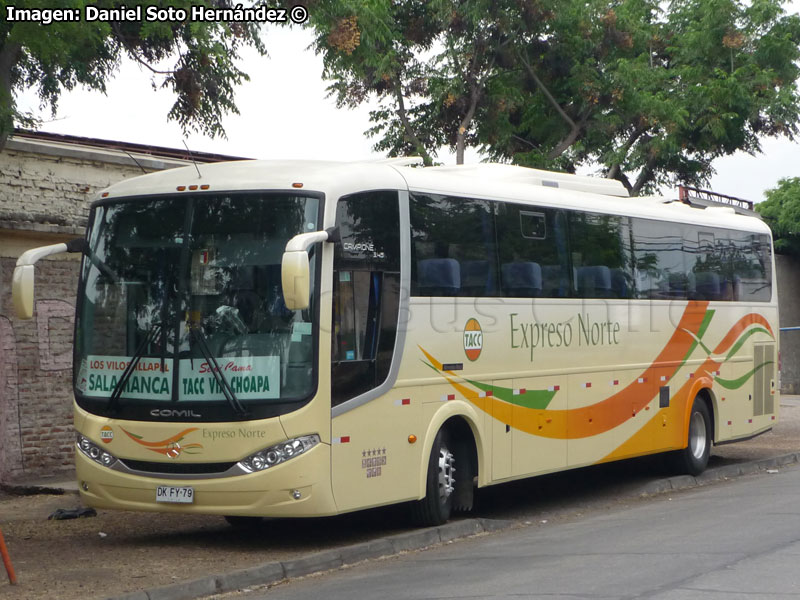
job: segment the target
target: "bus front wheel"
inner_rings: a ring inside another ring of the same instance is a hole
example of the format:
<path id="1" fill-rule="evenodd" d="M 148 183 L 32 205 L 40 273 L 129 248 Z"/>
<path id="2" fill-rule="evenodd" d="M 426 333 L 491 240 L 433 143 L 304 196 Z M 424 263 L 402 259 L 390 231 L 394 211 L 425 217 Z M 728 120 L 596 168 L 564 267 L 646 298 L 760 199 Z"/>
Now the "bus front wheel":
<path id="1" fill-rule="evenodd" d="M 423 526 L 432 526 L 444 524 L 449 519 L 453 504 L 453 496 L 455 488 L 457 463 L 453 444 L 447 431 L 443 429 L 438 432 L 434 441 L 429 460 L 426 479 L 426 493 L 425 497 L 414 503 L 412 513 L 416 523 Z"/>
<path id="2" fill-rule="evenodd" d="M 700 398 L 695 398 L 690 415 L 689 420 L 687 447 L 677 452 L 675 456 L 676 467 L 682 472 L 695 476 L 700 474 L 706 469 L 709 459 L 712 440 L 711 417 L 707 404 Z"/>

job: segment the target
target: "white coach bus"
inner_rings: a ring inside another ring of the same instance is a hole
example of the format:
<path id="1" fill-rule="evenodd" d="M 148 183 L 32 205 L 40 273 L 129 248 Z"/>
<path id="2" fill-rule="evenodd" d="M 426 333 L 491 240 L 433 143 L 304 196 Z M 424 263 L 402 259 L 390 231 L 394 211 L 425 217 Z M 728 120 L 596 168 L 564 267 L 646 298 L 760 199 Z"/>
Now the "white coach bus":
<path id="1" fill-rule="evenodd" d="M 409 500 L 420 523 L 444 523 L 453 510 L 470 510 L 475 487 L 647 454 L 670 452 L 682 471 L 697 474 L 707 465 L 711 445 L 749 438 L 773 427 L 778 409 L 778 308 L 770 230 L 762 221 L 722 207 L 701 209 L 662 199 L 628 198 L 619 182 L 500 165 L 418 168 L 408 158 L 374 163 L 240 161 L 176 169 L 127 180 L 106 189 L 93 204 L 86 237 L 68 246 L 83 253 L 75 329 L 74 380 L 77 475 L 83 503 L 100 508 L 216 514 L 228 517 L 330 515 Z M 20 258 L 14 278 L 15 303 L 21 316 L 32 314 L 34 262 L 66 245 L 30 250 Z"/>

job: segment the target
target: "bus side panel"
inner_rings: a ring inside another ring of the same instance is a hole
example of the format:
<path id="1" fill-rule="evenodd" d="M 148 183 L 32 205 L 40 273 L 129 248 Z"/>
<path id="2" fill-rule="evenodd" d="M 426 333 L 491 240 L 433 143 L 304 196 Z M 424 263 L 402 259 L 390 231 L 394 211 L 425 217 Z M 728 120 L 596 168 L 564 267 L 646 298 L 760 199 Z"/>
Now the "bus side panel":
<path id="1" fill-rule="evenodd" d="M 487 416 L 487 423 L 486 430 L 491 437 L 491 473 L 490 477 L 493 482 L 505 480 L 512 476 L 512 463 L 515 432 L 510 425 L 513 419 L 513 405 L 503 402 L 495 402 L 490 405 Z M 497 390 L 514 387 L 512 380 L 501 380 L 493 383 L 493 397 L 497 396 Z M 521 448 L 521 452 L 528 449 Z"/>
<path id="2" fill-rule="evenodd" d="M 425 426 L 423 419 L 423 396 L 431 390 L 423 388 L 407 387 L 393 389 L 387 394 L 333 418 L 332 425 L 332 482 L 334 495 L 338 509 L 343 512 L 417 498 L 417 465 L 421 463 L 422 442 Z M 419 439 L 414 444 L 409 441 L 411 434 Z"/>
<path id="3" fill-rule="evenodd" d="M 715 442 L 722 442 L 750 436 L 753 431 L 752 419 L 753 415 L 752 380 L 737 388 L 726 387 L 716 382 L 713 389 L 715 398 L 716 418 L 715 424 L 716 432 Z M 752 350 L 748 349 L 741 357 L 736 357 L 720 367 L 718 376 L 733 381 L 746 377 L 753 367 L 753 359 Z"/>
<path id="4" fill-rule="evenodd" d="M 549 411 L 544 409 L 534 411 L 515 405 L 512 412 L 511 426 L 513 439 L 512 474 L 516 477 L 531 474 L 542 474 L 562 470 L 567 467 L 567 451 L 568 445 L 566 420 L 551 417 L 550 411 L 565 407 L 570 389 L 566 377 L 548 376 L 546 377 L 525 377 L 515 378 L 511 386 L 518 393 L 522 390 L 540 390 L 545 393 L 552 389 L 552 399 L 548 405 Z"/>

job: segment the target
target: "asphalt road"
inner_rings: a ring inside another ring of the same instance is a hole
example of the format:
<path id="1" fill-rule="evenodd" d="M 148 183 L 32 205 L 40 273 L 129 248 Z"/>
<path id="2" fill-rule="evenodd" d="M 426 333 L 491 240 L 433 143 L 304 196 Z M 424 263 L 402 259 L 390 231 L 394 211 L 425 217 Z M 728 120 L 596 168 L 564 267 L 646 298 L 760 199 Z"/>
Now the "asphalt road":
<path id="1" fill-rule="evenodd" d="M 373 562 L 317 576 L 294 580 L 257 593 L 236 596 L 249 599 L 284 600 L 320 597 L 330 600 L 361 598 L 423 599 L 442 598 L 557 598 L 561 600 L 596 598 L 674 600 L 768 599 L 800 596 L 800 501 L 800 467 L 782 468 L 776 473 L 763 472 L 721 484 L 590 511 L 577 519 L 544 523 Z"/>
<path id="2" fill-rule="evenodd" d="M 377 568 L 386 562 L 378 556 L 413 550 L 498 527 L 522 527 L 548 530 L 552 527 L 661 500 L 665 491 L 678 498 L 673 490 L 699 485 L 728 488 L 727 477 L 760 478 L 764 470 L 785 462 L 775 458 L 781 456 L 796 464 L 800 446 L 800 397 L 781 397 L 781 416 L 774 431 L 745 442 L 715 447 L 707 473 L 698 478 L 676 477 L 662 457 L 650 457 L 555 474 L 482 489 L 478 492 L 476 510 L 441 529 L 417 529 L 408 522 L 406 506 L 390 507 L 324 519 L 266 520 L 259 526 L 243 530 L 233 529 L 218 517 L 100 511 L 96 518 L 49 522 L 46 517 L 58 508 L 75 508 L 77 495 L 4 496 L 0 491 L 0 523 L 21 584 L 12 588 L 0 576 L 0 598 L 15 600 L 76 600 L 117 597 L 127 600 L 187 600 L 206 596 L 217 591 L 262 585 L 371 558 Z M 63 487 L 56 481 L 31 481 L 20 490 Z M 42 560 L 55 555 L 59 560 Z M 103 558 L 87 561 L 86 556 Z"/>

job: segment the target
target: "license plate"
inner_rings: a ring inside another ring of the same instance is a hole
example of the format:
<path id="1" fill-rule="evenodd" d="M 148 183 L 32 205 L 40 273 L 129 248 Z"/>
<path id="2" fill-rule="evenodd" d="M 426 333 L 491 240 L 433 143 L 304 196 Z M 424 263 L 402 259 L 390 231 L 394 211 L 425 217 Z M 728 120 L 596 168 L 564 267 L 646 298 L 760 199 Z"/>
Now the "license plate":
<path id="1" fill-rule="evenodd" d="M 194 497 L 194 491 L 192 487 L 187 487 L 165 486 L 157 486 L 156 493 L 156 502 L 179 503 L 193 503 Z"/>

